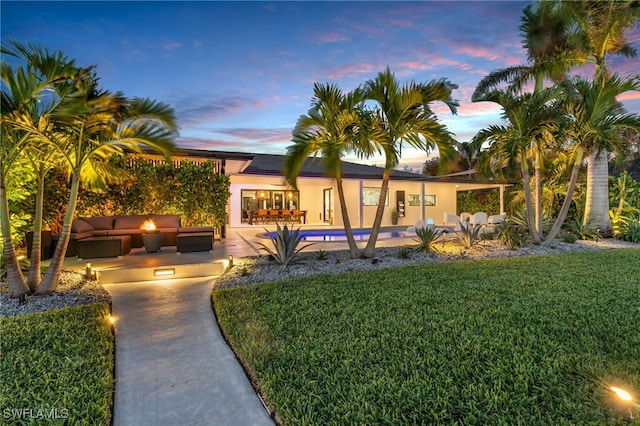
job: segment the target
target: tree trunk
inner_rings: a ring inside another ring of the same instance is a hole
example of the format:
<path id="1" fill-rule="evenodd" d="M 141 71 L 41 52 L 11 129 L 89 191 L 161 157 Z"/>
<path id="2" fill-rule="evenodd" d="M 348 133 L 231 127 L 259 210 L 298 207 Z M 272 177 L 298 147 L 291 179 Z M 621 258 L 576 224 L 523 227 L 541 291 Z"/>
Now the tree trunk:
<path id="1" fill-rule="evenodd" d="M 44 176 L 38 176 L 37 181 L 37 189 L 35 210 L 34 219 L 33 239 L 30 263 L 30 267 L 27 279 L 27 284 L 32 292 L 36 290 L 41 281 L 41 246 L 42 240 L 41 236 L 42 226 L 43 208 L 44 186 Z"/>
<path id="2" fill-rule="evenodd" d="M 350 258 L 354 259 L 360 257 L 360 250 L 355 241 L 353 234 L 352 228 L 350 222 L 346 201 L 344 193 L 343 184 L 340 172 L 338 171 L 336 174 L 336 178 L 337 190 L 339 198 L 342 218 L 349 249 L 350 254 Z"/>
<path id="3" fill-rule="evenodd" d="M 589 225 L 595 229 L 606 235 L 611 232 L 611 225 L 609 215 L 608 176 L 608 156 L 606 151 L 602 151 L 598 154 L 597 152 L 588 155 L 587 160 L 587 183 L 585 213 L 583 223 Z"/>
<path id="4" fill-rule="evenodd" d="M 30 293 L 30 291 L 19 265 L 11 235 L 11 230 L 8 203 L 4 174 L 0 171 L 0 228 L 2 232 L 3 252 L 7 277 L 6 279 L 10 297 L 18 297 L 22 295 Z"/>
<path id="5" fill-rule="evenodd" d="M 565 220 L 569 210 L 579 174 L 579 170 L 582 164 L 583 156 L 583 149 L 579 147 L 574 163 L 566 195 L 559 213 L 553 226 L 545 239 L 545 242 L 550 242 L 554 240 L 558 234 Z"/>
<path id="6" fill-rule="evenodd" d="M 530 176 L 527 162 L 526 157 L 526 153 L 522 149 L 521 154 L 521 168 L 523 180 L 523 188 L 526 210 L 528 225 L 531 234 L 533 238 L 534 242 L 539 243 L 540 241 L 539 237 L 535 228 L 535 223 L 533 207 L 531 196 Z"/>
<path id="7" fill-rule="evenodd" d="M 543 236 L 543 231 L 542 224 L 543 220 L 542 201 L 542 176 L 540 163 L 541 157 L 539 150 L 536 148 L 534 172 L 535 174 L 535 227 L 537 234 L 538 240 L 542 240 Z"/>
<path id="8" fill-rule="evenodd" d="M 381 188 L 380 196 L 373 225 L 371 231 L 368 241 L 362 256 L 366 258 L 372 258 L 375 254 L 375 247 L 377 242 L 377 238 L 379 233 L 384 212 L 386 197 L 388 190 L 389 181 L 391 170 L 385 170 L 383 173 L 383 178 Z"/>
<path id="9" fill-rule="evenodd" d="M 76 207 L 79 184 L 79 169 L 75 169 L 72 175 L 69 203 L 67 207 L 61 232 L 56 248 L 49 267 L 36 291 L 36 294 L 48 294 L 54 292 L 57 288 L 59 279 L 61 275 L 64 260 L 69 241 L 71 230 L 71 226 Z"/>

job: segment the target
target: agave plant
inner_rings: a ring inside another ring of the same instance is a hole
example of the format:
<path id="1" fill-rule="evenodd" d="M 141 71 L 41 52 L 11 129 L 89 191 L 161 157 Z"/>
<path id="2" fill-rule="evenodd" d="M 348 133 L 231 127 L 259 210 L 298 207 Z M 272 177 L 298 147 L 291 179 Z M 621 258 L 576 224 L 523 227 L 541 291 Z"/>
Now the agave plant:
<path id="1" fill-rule="evenodd" d="M 598 232 L 593 226 L 591 221 L 584 223 L 580 218 L 576 218 L 568 224 L 568 230 L 582 240 L 597 240 L 601 238 Z"/>
<path id="2" fill-rule="evenodd" d="M 442 235 L 442 231 L 435 229 L 435 227 L 417 227 L 416 230 L 416 236 L 418 237 L 413 239 L 418 243 L 414 248 L 415 251 L 430 252 L 435 252 L 436 248 L 435 243 L 439 240 Z"/>
<path id="3" fill-rule="evenodd" d="M 289 230 L 286 223 L 282 229 L 278 223 L 275 236 L 270 237 L 274 249 L 272 249 L 263 243 L 259 242 L 263 249 L 272 256 L 274 260 L 282 266 L 282 271 L 286 270 L 290 264 L 296 263 L 300 262 L 300 252 L 305 248 L 313 244 L 308 244 L 301 247 L 298 247 L 303 237 L 299 235 L 300 228 Z"/>
<path id="4" fill-rule="evenodd" d="M 455 231 L 454 235 L 457 241 L 464 246 L 465 249 L 469 249 L 476 245 L 481 241 L 480 237 L 483 226 L 472 226 L 465 222 L 458 221 L 460 227 L 460 231 Z"/>

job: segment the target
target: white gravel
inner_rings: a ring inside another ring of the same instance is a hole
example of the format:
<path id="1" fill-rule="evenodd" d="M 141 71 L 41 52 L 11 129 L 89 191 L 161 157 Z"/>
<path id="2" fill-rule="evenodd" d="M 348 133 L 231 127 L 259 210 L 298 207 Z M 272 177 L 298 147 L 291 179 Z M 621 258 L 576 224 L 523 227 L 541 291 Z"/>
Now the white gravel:
<path id="1" fill-rule="evenodd" d="M 221 288 L 252 285 L 260 283 L 320 274 L 336 274 L 351 271 L 373 270 L 399 266 L 439 262 L 501 258 L 519 256 L 553 254 L 589 250 L 624 248 L 632 247 L 640 248 L 640 244 L 635 244 L 613 239 L 606 239 L 598 241 L 579 241 L 573 244 L 560 241 L 527 246 L 516 250 L 509 250 L 504 246 L 492 241 L 485 241 L 481 245 L 468 250 L 449 242 L 443 249 L 439 247 L 439 254 L 411 252 L 408 258 L 402 259 L 399 254 L 400 247 L 376 248 L 377 263 L 373 263 L 371 259 L 349 259 L 349 251 L 326 251 L 326 260 L 318 260 L 317 252 L 304 252 L 301 257 L 304 262 L 291 265 L 285 272 L 275 261 L 269 261 L 267 256 L 251 257 L 234 260 L 234 266 L 215 282 L 215 286 Z"/>
<path id="2" fill-rule="evenodd" d="M 5 281 L 0 283 L 0 316 L 13 316 L 28 313 L 39 312 L 99 302 L 111 302 L 111 296 L 96 280 L 87 280 L 82 274 L 63 270 L 57 291 L 49 295 L 28 295 L 26 303 L 20 304 L 18 298 L 9 298 L 8 291 Z"/>

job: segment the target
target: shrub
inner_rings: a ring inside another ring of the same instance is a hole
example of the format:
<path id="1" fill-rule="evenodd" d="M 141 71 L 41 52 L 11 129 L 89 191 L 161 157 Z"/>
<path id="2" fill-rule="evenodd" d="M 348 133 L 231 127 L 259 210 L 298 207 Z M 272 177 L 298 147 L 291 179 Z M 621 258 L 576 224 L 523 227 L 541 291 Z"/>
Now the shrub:
<path id="1" fill-rule="evenodd" d="M 566 242 L 569 243 L 574 243 L 578 240 L 578 236 L 575 234 L 571 232 L 563 232 L 560 237 Z"/>
<path id="2" fill-rule="evenodd" d="M 398 254 L 399 258 L 404 259 L 408 259 L 410 256 L 411 250 L 407 247 L 401 247 L 398 252 Z"/>
<path id="3" fill-rule="evenodd" d="M 596 240 L 600 239 L 600 235 L 598 234 L 597 230 L 593 228 L 591 220 L 585 224 L 580 218 L 576 218 L 572 221 L 570 221 L 567 227 L 568 231 L 576 235 L 579 239 L 584 240 Z"/>
<path id="4" fill-rule="evenodd" d="M 275 235 L 276 236 L 270 237 L 274 248 L 273 250 L 263 243 L 259 242 L 263 249 L 271 255 L 276 262 L 282 265 L 282 271 L 286 270 L 290 264 L 301 262 L 300 253 L 303 249 L 312 245 L 311 243 L 301 247 L 298 247 L 303 238 L 299 234 L 300 228 L 289 230 L 286 223 L 282 229 L 278 223 Z"/>
<path id="5" fill-rule="evenodd" d="M 506 220 L 496 225 L 495 238 L 510 249 L 513 250 L 524 246 L 528 241 L 528 233 L 519 225 L 507 220 Z"/>
<path id="6" fill-rule="evenodd" d="M 622 216 L 618 216 L 616 222 L 612 224 L 614 230 L 614 234 L 615 238 L 625 241 L 636 243 L 640 243 L 640 215 L 632 215 L 626 216 L 620 215 Z"/>
<path id="7" fill-rule="evenodd" d="M 413 239 L 418 243 L 414 248 L 415 251 L 430 252 L 436 252 L 435 244 L 442 236 L 442 231 L 438 230 L 434 227 L 417 227 L 416 230 L 416 237 L 418 237 Z"/>
<path id="8" fill-rule="evenodd" d="M 328 255 L 327 256 L 327 252 L 321 249 L 316 252 L 316 260 L 322 261 L 327 259 Z"/>

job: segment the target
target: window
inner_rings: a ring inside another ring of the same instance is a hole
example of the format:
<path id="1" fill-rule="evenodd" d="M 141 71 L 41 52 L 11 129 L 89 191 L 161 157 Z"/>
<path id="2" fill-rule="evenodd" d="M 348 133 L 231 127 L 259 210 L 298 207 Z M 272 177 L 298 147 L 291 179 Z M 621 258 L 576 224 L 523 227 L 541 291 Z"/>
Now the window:
<path id="1" fill-rule="evenodd" d="M 424 204 L 426 206 L 436 206 L 436 195 L 425 195 Z"/>
<path id="2" fill-rule="evenodd" d="M 409 194 L 411 195 L 408 195 L 408 205 L 411 206 L 419 206 L 420 204 L 420 195 L 413 194 Z"/>
<path id="3" fill-rule="evenodd" d="M 381 189 L 374 187 L 363 187 L 362 192 L 362 204 L 365 206 L 377 206 L 380 197 L 380 193 Z M 389 193 L 387 190 L 385 205 L 389 205 Z"/>
<path id="4" fill-rule="evenodd" d="M 299 191 L 293 190 L 259 190 L 241 190 L 241 201 L 242 221 L 248 221 L 248 212 L 252 211 L 273 209 L 284 210 L 292 210 L 299 209 Z"/>

